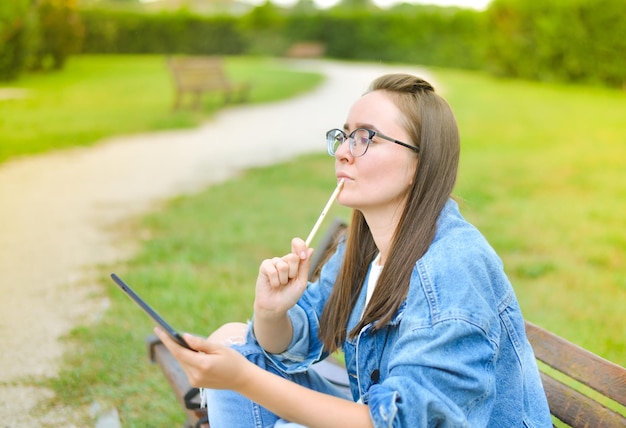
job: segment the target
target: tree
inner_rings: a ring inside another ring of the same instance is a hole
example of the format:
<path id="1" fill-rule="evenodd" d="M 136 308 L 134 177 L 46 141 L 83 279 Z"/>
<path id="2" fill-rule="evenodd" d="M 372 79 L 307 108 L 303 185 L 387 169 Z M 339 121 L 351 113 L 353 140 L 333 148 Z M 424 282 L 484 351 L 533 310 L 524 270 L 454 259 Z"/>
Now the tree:
<path id="1" fill-rule="evenodd" d="M 62 68 L 67 58 L 70 54 L 79 52 L 84 35 L 84 29 L 78 13 L 77 0 L 37 0 L 37 14 L 39 26 L 39 40 L 33 66 L 36 69 L 43 69 L 47 68 L 58 69 Z"/>
<path id="2" fill-rule="evenodd" d="M 29 53 L 32 49 L 34 37 L 34 29 L 35 17 L 30 0 L 12 0 L 0 2 L 0 80 L 9 80 L 18 76 L 25 66 Z"/>
<path id="3" fill-rule="evenodd" d="M 334 7 L 338 9 L 351 10 L 363 10 L 376 8 L 376 7 L 371 0 L 342 0 Z"/>

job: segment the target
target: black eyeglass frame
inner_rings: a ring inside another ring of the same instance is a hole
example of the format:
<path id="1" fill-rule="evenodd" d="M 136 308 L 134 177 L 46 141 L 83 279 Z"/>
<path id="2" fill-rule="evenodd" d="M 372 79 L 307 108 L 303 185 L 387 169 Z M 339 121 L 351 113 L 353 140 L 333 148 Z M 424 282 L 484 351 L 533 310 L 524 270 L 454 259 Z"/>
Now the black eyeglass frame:
<path id="1" fill-rule="evenodd" d="M 334 128 L 326 132 L 327 146 L 328 155 L 334 156 L 336 152 L 335 147 L 337 131 L 345 137 L 341 144 L 347 140 L 348 140 L 350 153 L 355 157 L 362 157 L 368 150 L 373 138 L 376 136 L 410 149 L 416 153 L 419 153 L 419 147 L 413 146 L 390 137 L 383 134 L 378 131 L 376 131 L 366 128 L 358 128 L 354 130 L 349 134 L 342 130 L 337 128 Z M 368 140 L 367 145 L 363 153 L 357 156 L 353 152 L 353 148 L 355 144 L 354 135 L 361 130 L 368 132 Z"/>

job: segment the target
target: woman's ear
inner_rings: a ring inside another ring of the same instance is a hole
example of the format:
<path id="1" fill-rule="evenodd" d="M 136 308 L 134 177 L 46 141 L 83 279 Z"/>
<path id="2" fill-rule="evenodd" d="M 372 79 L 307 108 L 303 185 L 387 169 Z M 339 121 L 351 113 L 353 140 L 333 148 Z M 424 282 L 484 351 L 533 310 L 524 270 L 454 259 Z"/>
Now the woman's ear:
<path id="1" fill-rule="evenodd" d="M 417 158 L 416 161 L 415 169 L 414 173 L 411 177 L 411 178 L 409 182 L 409 187 L 412 187 L 414 183 L 415 178 L 417 173 L 417 169 L 419 168 L 419 158 Z"/>

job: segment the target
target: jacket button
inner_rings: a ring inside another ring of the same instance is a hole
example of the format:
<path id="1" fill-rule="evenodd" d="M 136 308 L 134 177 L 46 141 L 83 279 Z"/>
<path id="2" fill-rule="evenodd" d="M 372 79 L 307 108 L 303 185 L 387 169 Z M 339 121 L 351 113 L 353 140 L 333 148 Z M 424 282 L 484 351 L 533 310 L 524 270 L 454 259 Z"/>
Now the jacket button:
<path id="1" fill-rule="evenodd" d="M 375 369 L 375 370 L 371 372 L 370 378 L 373 383 L 377 383 L 379 381 L 380 377 L 380 371 L 377 369 Z"/>

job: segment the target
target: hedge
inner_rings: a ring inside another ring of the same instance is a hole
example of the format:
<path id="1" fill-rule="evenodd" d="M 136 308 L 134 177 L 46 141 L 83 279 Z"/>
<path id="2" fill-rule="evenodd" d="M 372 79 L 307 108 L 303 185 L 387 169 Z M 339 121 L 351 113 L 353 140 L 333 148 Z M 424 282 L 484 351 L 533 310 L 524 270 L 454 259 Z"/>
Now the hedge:
<path id="1" fill-rule="evenodd" d="M 403 13 L 394 10 L 384 13 L 371 13 L 349 14 L 330 13 L 319 17 L 318 27 L 324 30 L 318 38 L 327 45 L 327 52 L 330 57 L 360 60 L 411 63 L 424 65 L 473 69 L 481 67 L 482 43 L 480 30 L 482 23 L 481 15 L 476 11 L 458 9 L 453 13 L 431 12 Z"/>
<path id="2" fill-rule="evenodd" d="M 481 66 L 481 15 L 476 11 L 456 9 L 451 10 L 414 7 L 409 15 L 398 10 L 372 12 L 368 10 L 354 11 L 337 10 L 299 13 L 286 13 L 269 2 L 240 17 L 226 16 L 196 16 L 183 12 L 158 15 L 106 10 L 86 10 L 82 12 L 82 20 L 87 30 L 84 45 L 84 53 L 181 53 L 204 54 L 254 54 L 279 55 L 285 52 L 291 44 L 297 41 L 316 41 L 324 43 L 328 57 L 346 59 L 405 62 L 454 67 L 477 68 Z"/>
<path id="3" fill-rule="evenodd" d="M 626 16 L 626 0 L 544 0 L 540 2 L 532 2 L 524 0 L 494 0 L 486 12 L 486 22 L 494 37 L 487 40 L 485 68 L 496 74 L 533 79 L 574 82 L 596 82 L 626 89 L 626 26 L 623 21 Z"/>
<path id="4" fill-rule="evenodd" d="M 30 4 L 30 0 L 14 0 L 8 1 L 0 2 L 0 80 L 9 80 L 16 77 L 24 67 L 26 63 L 28 55 L 32 50 L 29 41 L 32 41 L 34 28 L 33 23 L 34 11 Z"/>
<path id="5" fill-rule="evenodd" d="M 622 0 L 493 0 L 485 12 L 468 9 L 401 4 L 386 11 L 371 6 L 350 9 L 345 2 L 330 10 L 315 10 L 303 7 L 284 10 L 269 1 L 241 16 L 223 15 L 200 16 L 187 11 L 152 13 L 104 9 L 83 9 L 75 20 L 74 0 L 58 0 L 69 6 L 67 15 L 45 31 L 47 41 L 58 40 L 57 51 L 66 56 L 84 27 L 83 53 L 217 54 L 228 55 L 246 54 L 283 55 L 295 41 L 316 41 L 325 44 L 327 56 L 340 59 L 410 63 L 421 65 L 485 70 L 498 75 L 544 80 L 593 83 L 626 88 L 626 26 L 622 22 L 626 12 L 626 1 Z M 0 78 L 13 76 L 26 59 L 29 0 L 0 2 Z M 39 0 L 43 5 L 52 0 Z"/>
<path id="6" fill-rule="evenodd" d="M 39 0 L 35 2 L 31 0 L 0 1 L 0 80 L 10 80 L 17 77 L 24 69 L 61 69 L 68 56 L 79 51 L 82 40 L 82 26 L 78 12 L 77 0 Z"/>
<path id="7" fill-rule="evenodd" d="M 207 18 L 183 12 L 174 13 L 148 14 L 133 12 L 123 12 L 108 10 L 82 10 L 81 15 L 86 30 L 83 53 L 148 53 L 221 54 L 240 54 L 244 52 L 245 45 L 242 32 L 238 30 L 238 18 L 231 16 L 219 16 Z"/>

